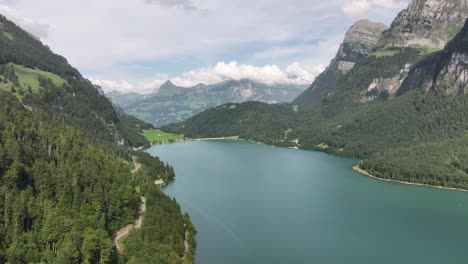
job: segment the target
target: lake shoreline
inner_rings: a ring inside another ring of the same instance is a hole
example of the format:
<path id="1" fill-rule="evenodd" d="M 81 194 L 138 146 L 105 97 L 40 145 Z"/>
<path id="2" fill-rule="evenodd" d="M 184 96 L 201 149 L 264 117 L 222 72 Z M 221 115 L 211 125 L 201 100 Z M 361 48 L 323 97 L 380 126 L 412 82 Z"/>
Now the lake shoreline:
<path id="1" fill-rule="evenodd" d="M 308 263 L 310 250 L 319 257 L 331 263 L 345 263 L 364 247 L 379 250 L 374 254 L 359 253 L 359 260 L 350 263 L 396 263 L 409 259 L 420 260 L 422 252 L 430 249 L 421 263 L 436 264 L 442 258 L 454 263 L 464 255 L 463 246 L 468 233 L 463 227 L 463 221 L 467 216 L 468 196 L 461 193 L 412 187 L 407 188 L 390 183 L 377 182 L 372 178 L 359 175 L 351 169 L 360 159 L 333 156 L 317 151 L 298 151 L 241 141 L 201 141 L 157 146 L 147 152 L 173 164 L 178 176 L 175 182 L 163 188 L 164 193 L 181 203 L 181 210 L 189 213 L 200 234 L 195 239 L 199 246 L 195 252 L 197 262 L 209 264 L 225 263 L 230 264 L 244 263 L 248 264 L 277 263 Z M 415 250 L 407 251 L 408 237 L 424 237 L 426 242 Z M 375 247 L 382 237 L 392 237 L 392 249 Z M 446 222 L 444 228 L 436 228 L 427 236 L 427 228 L 421 227 L 421 222 L 428 226 L 436 226 Z M 321 234 L 329 234 L 329 239 L 323 240 Z M 250 223 L 264 223 L 267 218 L 269 223 L 256 225 Z M 289 226 L 287 230 L 280 230 L 285 224 Z M 277 243 L 278 232 L 283 238 Z M 259 260 L 259 256 L 266 256 L 265 261 Z M 453 244 L 445 242 L 453 237 Z M 284 175 L 288 175 L 287 183 L 284 182 Z M 282 247 L 283 251 L 272 250 Z M 341 255 L 336 254 L 337 247 Z"/>
<path id="2" fill-rule="evenodd" d="M 187 142 L 196 141 L 207 141 L 226 140 L 244 140 L 237 136 L 234 136 L 230 137 L 224 137 L 206 138 L 188 138 L 178 139 L 171 141 L 152 142 L 151 143 L 150 142 L 151 146 L 165 144 L 171 144 Z"/>
<path id="3" fill-rule="evenodd" d="M 431 188 L 444 190 L 464 192 L 468 192 L 466 189 L 447 187 L 427 184 L 407 182 L 399 180 L 394 180 L 381 178 L 373 175 L 368 172 L 360 167 L 358 162 L 358 164 L 352 167 L 352 169 L 360 174 L 369 178 L 386 182 L 391 182 L 406 185 L 422 187 L 427 187 Z M 194 141 L 207 141 L 228 140 L 237 140 L 249 142 L 256 144 L 277 147 L 282 147 L 268 144 L 261 142 L 240 138 L 239 136 L 232 136 L 230 137 L 223 137 L 207 138 L 185 139 L 181 139 L 175 142 L 170 142 L 160 143 L 158 144 L 163 144 L 180 143 Z M 308 151 L 310 150 L 325 153 L 334 156 L 338 156 L 334 154 L 323 150 L 317 149 L 313 149 L 303 148 L 300 146 L 296 146 L 292 147 L 283 147 L 292 150 L 303 150 Z"/>
<path id="4" fill-rule="evenodd" d="M 381 181 L 396 183 L 403 185 L 415 186 L 422 187 L 427 187 L 435 189 L 464 192 L 468 192 L 468 190 L 464 189 L 448 187 L 434 185 L 418 183 L 407 182 L 399 180 L 386 179 L 375 176 L 371 174 L 367 171 L 363 169 L 358 164 L 354 166 L 353 165 L 353 170 L 357 172 L 361 175 L 364 176 Z"/>

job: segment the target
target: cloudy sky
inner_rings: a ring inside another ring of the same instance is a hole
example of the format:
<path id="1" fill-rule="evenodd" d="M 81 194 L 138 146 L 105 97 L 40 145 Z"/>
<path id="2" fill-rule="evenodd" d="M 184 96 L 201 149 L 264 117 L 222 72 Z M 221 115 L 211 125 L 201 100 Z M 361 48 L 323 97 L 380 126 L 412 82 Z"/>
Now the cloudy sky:
<path id="1" fill-rule="evenodd" d="M 213 83 L 228 79 L 248 78 L 267 83 L 310 84 L 335 54 L 346 30 L 358 19 L 364 18 L 389 24 L 398 12 L 407 6 L 408 0 L 256 0 L 61 0 L 0 0 L 0 12 L 40 38 L 56 52 L 64 56 L 87 77 L 107 90 L 128 90 L 147 92 L 152 90 L 168 79 L 181 86 L 191 86 L 200 83 Z"/>

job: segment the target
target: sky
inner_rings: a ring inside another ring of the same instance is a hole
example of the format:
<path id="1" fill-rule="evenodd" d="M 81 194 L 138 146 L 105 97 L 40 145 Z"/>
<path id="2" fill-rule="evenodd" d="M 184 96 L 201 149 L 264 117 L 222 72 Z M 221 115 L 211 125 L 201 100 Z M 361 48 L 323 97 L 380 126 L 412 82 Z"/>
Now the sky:
<path id="1" fill-rule="evenodd" d="M 390 24 L 397 13 L 408 5 L 409 0 L 329 0 L 325 1 L 307 0 L 88 0 L 0 0 L 0 12 L 39 38 L 55 52 L 63 56 L 85 76 L 108 91 L 115 90 L 148 93 L 157 89 L 165 81 L 170 80 L 177 85 L 188 87 L 201 83 L 209 84 L 231 79 L 237 80 L 246 78 L 269 84 L 289 84 L 308 85 L 325 68 L 336 53 L 347 29 L 357 20 L 363 19 Z"/>

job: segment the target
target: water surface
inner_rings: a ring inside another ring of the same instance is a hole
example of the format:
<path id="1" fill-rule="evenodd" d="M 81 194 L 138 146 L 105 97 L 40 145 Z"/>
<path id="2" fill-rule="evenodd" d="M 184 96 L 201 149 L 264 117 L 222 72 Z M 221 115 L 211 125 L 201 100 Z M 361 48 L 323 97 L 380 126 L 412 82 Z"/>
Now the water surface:
<path id="1" fill-rule="evenodd" d="M 409 263 L 413 264 L 448 263 L 468 263 L 468 193 L 388 183 L 364 177 L 350 169 L 357 161 L 353 159 L 335 157 L 318 152 L 277 148 L 240 141 L 203 141 L 153 146 L 148 152 L 173 165 L 177 176 L 176 180 L 164 189 L 167 194 L 175 197 L 185 211 L 189 212 L 198 231 L 196 257 L 196 264 L 255 264 L 316 263 L 320 264 L 345 263 L 367 264 L 382 263 Z"/>

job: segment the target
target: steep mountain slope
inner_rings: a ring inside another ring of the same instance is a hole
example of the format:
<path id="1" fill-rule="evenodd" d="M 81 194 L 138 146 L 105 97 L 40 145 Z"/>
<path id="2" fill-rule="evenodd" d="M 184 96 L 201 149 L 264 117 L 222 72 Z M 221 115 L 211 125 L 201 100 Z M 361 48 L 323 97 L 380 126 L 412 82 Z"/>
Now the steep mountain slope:
<path id="1" fill-rule="evenodd" d="M 444 94 L 467 94 L 466 90 L 468 83 L 468 26 L 466 23 L 460 33 L 449 43 L 445 49 L 440 52 L 435 53 L 431 56 L 417 64 L 410 72 L 408 77 L 402 85 L 399 95 L 413 89 L 420 89 L 428 92 L 435 93 L 440 92 Z"/>
<path id="2" fill-rule="evenodd" d="M 468 20 L 464 27 L 454 39 L 450 41 L 444 50 L 435 53 L 425 58 L 413 67 L 394 100 L 388 103 L 375 108 L 345 126 L 334 134 L 329 142 L 335 148 L 354 149 L 369 159 L 362 162 L 361 166 L 378 177 L 462 188 L 468 188 L 468 172 L 466 164 L 468 138 L 466 132 L 468 128 L 468 103 L 466 75 L 468 68 L 467 62 L 468 50 Z"/>
<path id="3" fill-rule="evenodd" d="M 52 52 L 37 39 L 0 15 L 0 76 L 1 80 L 0 89 L 11 92 L 25 104 L 33 108 L 39 108 L 45 110 L 55 119 L 62 120 L 75 127 L 109 142 L 119 142 L 132 146 L 141 146 L 148 143 L 138 132 L 139 128 L 137 124 L 130 126 L 121 126 L 120 123 L 127 117 L 116 112 L 111 104 L 91 82 L 82 77 L 80 73 L 67 63 L 66 59 Z"/>
<path id="4" fill-rule="evenodd" d="M 393 96 L 400 87 L 412 65 L 424 56 L 432 52 L 442 49 L 448 41 L 452 39 L 461 28 L 468 17 L 468 5 L 465 1 L 413 0 L 406 10 L 401 11 L 392 23 L 391 27 L 384 31 L 383 25 L 360 21 L 350 28 L 339 52 L 326 71 L 320 75 L 308 90 L 295 99 L 293 103 L 306 108 L 315 108 L 320 101 L 329 99 L 342 91 L 336 87 L 356 88 L 362 91 L 358 100 L 365 102 L 373 101 L 383 92 L 383 96 Z M 337 70 L 337 61 L 343 60 L 342 55 L 343 46 L 359 46 L 359 42 L 353 41 L 348 35 L 357 35 L 361 39 L 363 28 L 362 24 L 374 30 L 366 30 L 374 34 L 366 34 L 369 40 L 360 44 L 366 48 L 358 51 L 355 61 L 360 65 L 352 64 L 354 70 L 342 72 Z"/>
<path id="5" fill-rule="evenodd" d="M 448 41 L 451 40 L 463 25 L 468 16 L 468 2 L 456 0 L 455 1 L 429 0 L 419 0 L 411 2 L 407 9 L 401 11 L 393 22 L 390 29 L 384 33 L 382 38 L 379 42 L 379 46 L 427 46 L 436 49 L 442 49 Z"/>
<path id="6" fill-rule="evenodd" d="M 360 61 L 367 57 L 379 40 L 383 31 L 388 28 L 386 25 L 378 23 L 374 23 L 367 20 L 360 20 L 353 25 L 347 32 L 344 40 L 339 49 L 338 53 L 324 72 L 318 76 L 312 85 L 303 93 L 296 98 L 292 103 L 309 108 L 313 105 L 320 102 L 324 97 L 329 89 L 335 86 L 338 81 L 345 75 Z"/>
<path id="7" fill-rule="evenodd" d="M 131 94 L 122 94 L 112 93 L 107 95 L 113 102 L 121 106 L 125 112 L 155 125 L 160 126 L 185 120 L 209 108 L 218 106 L 227 103 L 237 103 L 249 101 L 257 101 L 267 103 L 289 102 L 303 91 L 306 87 L 291 85 L 268 85 L 248 80 L 243 80 L 239 81 L 226 81 L 221 83 L 210 85 L 200 84 L 194 87 L 188 88 L 178 87 L 170 82 L 163 84 L 157 93 L 138 97 Z"/>
<path id="8" fill-rule="evenodd" d="M 421 6 L 425 9 L 436 6 L 440 7 L 436 13 L 440 19 L 434 20 L 432 28 L 427 28 L 424 34 L 414 33 L 419 43 L 415 46 L 412 41 L 402 42 L 400 37 L 405 36 L 398 22 L 394 22 L 391 28 L 384 33 L 379 43 L 387 43 L 387 45 L 376 46 L 368 56 L 358 61 L 350 71 L 338 78 L 323 76 L 312 90 L 323 90 L 317 94 L 321 99 L 313 98 L 303 100 L 301 95 L 295 103 L 300 103 L 298 108 L 292 105 L 288 108 L 299 110 L 281 118 L 295 121 L 289 123 L 287 137 L 271 137 L 263 133 L 248 134 L 243 136 L 249 139 L 260 135 L 267 142 L 280 145 L 298 146 L 317 149 L 341 155 L 349 155 L 364 158 L 360 166 L 378 177 L 407 181 L 468 189 L 468 173 L 464 160 L 468 157 L 466 130 L 467 132 L 468 99 L 466 95 L 467 57 L 466 26 L 459 22 L 467 15 L 464 8 L 466 1 L 433 1 L 414 0 L 409 6 L 408 11 Z M 218 127 L 230 128 L 234 124 L 239 124 L 238 130 L 242 129 L 249 131 L 247 126 L 242 127 L 246 117 L 241 112 L 250 112 L 250 119 L 254 119 L 266 129 L 274 131 L 276 126 L 284 128 L 285 124 L 278 125 L 251 112 L 248 106 L 238 105 L 236 119 L 225 119 L 227 109 L 217 107 L 212 113 L 207 121 L 204 113 L 170 128 L 190 136 L 200 136 L 199 131 L 210 132 L 210 136 L 224 136 L 219 131 L 231 136 L 232 131 L 224 131 Z M 436 35 L 438 43 L 445 39 L 440 36 L 455 36 L 441 25 L 447 22 L 460 33 L 441 51 L 438 46 L 430 44 Z M 410 11 L 411 17 L 410 21 L 419 21 L 416 16 L 418 12 Z M 217 121 L 217 130 L 210 130 L 210 123 Z M 445 2 L 450 2 L 450 7 L 460 7 L 454 9 L 446 8 Z M 276 112 L 272 106 L 265 106 L 271 109 L 266 111 Z M 399 36 L 392 39 L 388 35 Z M 401 14 L 395 21 L 401 20 Z M 309 93 L 310 89 L 303 94 Z"/>
<path id="9" fill-rule="evenodd" d="M 174 178 L 173 168 L 146 153 L 129 151 L 128 146 L 147 143 L 138 132 L 138 126 L 149 126 L 143 122 L 116 111 L 108 100 L 61 57 L 54 54 L 37 40 L 11 22 L 0 16 L 0 131 L 0 225 L 0 263 L 134 263 L 138 261 L 142 263 L 180 263 L 184 252 L 184 244 L 186 229 L 191 226 L 190 219 L 182 214 L 180 208 L 176 202 L 163 194 L 153 182 L 158 179 L 169 181 Z M 145 235 L 152 244 L 145 244 L 145 248 L 154 252 L 151 260 L 134 257 L 142 254 L 133 244 L 146 242 L 137 238 L 127 243 L 134 249 L 118 254 L 112 243 L 112 233 L 133 221 L 140 205 L 140 197 L 146 195 L 152 219 L 144 222 L 142 228 L 160 231 Z M 135 161 L 141 164 L 141 169 L 131 174 Z M 192 264 L 194 256 L 188 256 L 185 261 Z M 127 146 L 118 146 L 117 142 L 125 141 Z"/>

